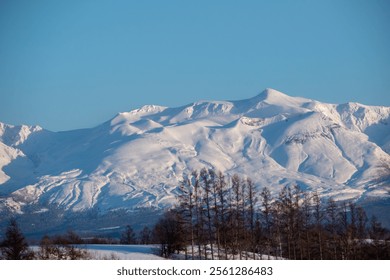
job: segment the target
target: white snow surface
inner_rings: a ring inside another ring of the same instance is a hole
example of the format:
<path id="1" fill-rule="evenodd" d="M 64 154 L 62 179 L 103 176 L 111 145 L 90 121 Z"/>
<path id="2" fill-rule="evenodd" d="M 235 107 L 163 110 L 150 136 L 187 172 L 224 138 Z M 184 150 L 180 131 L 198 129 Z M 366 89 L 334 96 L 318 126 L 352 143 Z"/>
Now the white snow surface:
<path id="1" fill-rule="evenodd" d="M 307 190 L 316 190 L 323 196 L 331 196 L 340 200 L 390 197 L 390 107 L 368 106 L 355 103 L 339 104 L 328 104 L 308 99 L 290 96 L 272 89 L 267 89 L 251 99 L 236 101 L 201 101 L 175 108 L 150 105 L 128 112 L 120 113 L 112 119 L 94 128 L 60 132 L 50 132 L 39 127 L 15 126 L 0 123 L 0 210 L 6 208 L 21 213 L 25 205 L 31 204 L 40 205 L 55 204 L 71 211 L 80 211 L 97 207 L 102 211 L 148 207 L 163 209 L 174 204 L 179 184 L 185 173 L 203 168 L 214 168 L 223 172 L 251 177 L 259 189 L 266 186 L 276 193 L 284 186 L 297 184 Z"/>
<path id="2" fill-rule="evenodd" d="M 87 251 L 91 259 L 98 260 L 110 260 L 114 259 L 115 260 L 167 260 L 164 258 L 159 256 L 158 253 L 159 245 L 107 245 L 92 244 L 80 246 Z"/>

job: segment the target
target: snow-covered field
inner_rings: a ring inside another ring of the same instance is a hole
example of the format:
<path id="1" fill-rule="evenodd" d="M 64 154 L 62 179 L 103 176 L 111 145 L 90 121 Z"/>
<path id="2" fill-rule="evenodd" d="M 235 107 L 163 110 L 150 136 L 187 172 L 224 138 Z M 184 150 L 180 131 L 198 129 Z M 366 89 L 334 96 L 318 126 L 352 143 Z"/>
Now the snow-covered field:
<path id="1" fill-rule="evenodd" d="M 103 259 L 112 260 L 160 260 L 165 259 L 157 255 L 158 245 L 99 245 L 92 244 L 90 245 L 82 245 L 87 251 L 92 259 L 97 260 L 105 260 Z"/>
<path id="2" fill-rule="evenodd" d="M 81 247 L 87 251 L 90 259 L 97 260 L 166 260 L 166 259 L 158 255 L 158 251 L 159 245 L 112 245 L 88 244 Z M 251 260 L 255 259 L 258 260 L 267 260 L 284 259 L 276 257 L 258 254 L 254 254 L 250 252 L 243 252 L 241 258 L 241 259 L 246 260 L 246 259 Z M 170 259 L 181 260 L 185 260 L 185 253 L 183 251 L 178 254 L 171 255 Z M 230 260 L 239 260 L 240 258 L 238 254 L 234 255 L 228 254 L 227 258 Z M 191 248 L 187 247 L 187 259 L 191 259 Z M 211 259 L 211 251 L 209 251 L 210 247 L 208 245 L 207 255 L 207 259 Z M 194 254 L 194 259 L 199 259 L 197 250 L 195 247 Z M 221 259 L 225 259 L 225 253 L 223 249 L 221 249 Z M 218 258 L 215 251 L 214 258 L 216 261 Z M 202 252 L 202 259 L 204 259 L 204 252 Z"/>

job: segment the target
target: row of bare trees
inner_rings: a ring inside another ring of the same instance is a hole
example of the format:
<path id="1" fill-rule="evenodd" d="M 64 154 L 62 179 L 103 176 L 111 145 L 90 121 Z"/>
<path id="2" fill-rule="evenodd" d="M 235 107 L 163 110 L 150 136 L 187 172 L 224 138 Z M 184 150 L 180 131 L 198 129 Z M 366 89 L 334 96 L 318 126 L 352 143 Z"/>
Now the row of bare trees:
<path id="1" fill-rule="evenodd" d="M 82 241 L 78 235 L 71 231 L 70 231 L 63 235 L 59 235 L 52 237 L 45 235 L 41 240 L 38 250 L 32 250 L 20 229 L 18 224 L 15 219 L 11 219 L 5 233 L 5 238 L 0 243 L 0 259 L 11 260 L 30 260 L 34 259 L 47 260 L 69 260 L 88 259 L 89 257 L 88 253 L 76 245 L 82 243 Z"/>
<path id="2" fill-rule="evenodd" d="M 259 192 L 250 178 L 243 179 L 237 175 L 228 178 L 220 172 L 209 169 L 203 169 L 199 172 L 194 172 L 183 180 L 177 207 L 166 213 L 155 226 L 154 233 L 157 242 L 161 244 L 161 252 L 165 257 L 182 250 L 188 259 L 241 259 L 272 258 L 270 257 L 293 259 L 386 259 L 390 257 L 389 235 L 374 216 L 369 222 L 364 209 L 352 202 L 336 203 L 333 199 L 324 200 L 315 192 L 305 192 L 297 186 L 284 188 L 276 195 L 271 195 L 269 188 L 264 188 Z"/>
<path id="3" fill-rule="evenodd" d="M 120 240 L 120 244 L 144 244 L 142 245 L 151 244 L 152 242 L 152 231 L 148 228 L 150 227 L 146 226 L 140 231 L 139 230 L 138 236 L 131 225 L 127 225 L 124 230 L 121 234 Z"/>
<path id="4" fill-rule="evenodd" d="M 68 260 L 89 259 L 93 258 L 84 248 L 83 244 L 119 244 L 148 244 L 152 244 L 152 232 L 146 225 L 137 235 L 131 226 L 127 225 L 121 235 L 119 240 L 110 238 L 98 237 L 83 239 L 73 231 L 70 230 L 64 234 L 60 235 L 50 236 L 47 235 L 43 236 L 38 246 L 34 246 L 35 250 L 32 250 L 19 227 L 19 226 L 15 219 L 11 219 L 5 233 L 5 239 L 0 242 L 0 259 L 13 260 L 28 260 L 32 259 L 49 260 Z"/>

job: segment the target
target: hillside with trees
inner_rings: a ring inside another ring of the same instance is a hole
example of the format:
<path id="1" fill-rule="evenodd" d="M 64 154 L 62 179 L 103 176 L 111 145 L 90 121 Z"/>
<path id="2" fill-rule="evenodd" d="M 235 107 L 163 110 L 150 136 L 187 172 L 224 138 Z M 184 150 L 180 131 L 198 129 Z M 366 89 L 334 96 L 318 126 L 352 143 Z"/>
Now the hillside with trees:
<path id="1" fill-rule="evenodd" d="M 339 203 L 332 199 L 322 200 L 318 193 L 305 192 L 298 186 L 284 187 L 276 197 L 272 197 L 270 190 L 266 187 L 257 193 L 253 181 L 248 178 L 242 178 L 236 175 L 228 178 L 221 173 L 210 169 L 203 169 L 187 176 L 181 185 L 181 194 L 178 199 L 178 205 L 166 213 L 155 226 L 155 235 L 161 246 L 161 254 L 167 257 L 177 252 L 183 251 L 187 259 L 228 259 L 232 258 L 243 259 L 256 259 L 259 255 L 265 258 L 275 257 L 279 258 L 309 260 L 318 259 L 337 260 L 350 259 L 390 259 L 389 233 L 375 217 L 368 218 L 363 208 L 352 201 Z"/>
<path id="2" fill-rule="evenodd" d="M 176 206 L 163 214 L 151 230 L 147 225 L 135 232 L 132 224 L 123 225 L 118 238 L 90 237 L 86 239 L 71 231 L 61 235 L 43 236 L 35 250 L 31 250 L 28 243 L 15 219 L 11 219 L 0 243 L 0 259 L 18 260 L 35 259 L 95 259 L 81 244 L 115 244 L 119 246 L 154 244 L 158 245 L 160 256 L 167 258 L 175 258 L 179 255 L 186 259 L 238 259 L 242 260 L 253 259 L 331 260 L 390 259 L 390 232 L 384 228 L 375 216 L 368 218 L 364 209 L 352 201 L 338 202 L 332 199 L 325 199 L 315 192 L 309 192 L 296 185 L 284 187 L 277 195 L 272 195 L 269 188 L 258 188 L 249 177 L 243 178 L 237 175 L 229 177 L 220 172 L 204 168 L 185 177 L 181 184 Z"/>

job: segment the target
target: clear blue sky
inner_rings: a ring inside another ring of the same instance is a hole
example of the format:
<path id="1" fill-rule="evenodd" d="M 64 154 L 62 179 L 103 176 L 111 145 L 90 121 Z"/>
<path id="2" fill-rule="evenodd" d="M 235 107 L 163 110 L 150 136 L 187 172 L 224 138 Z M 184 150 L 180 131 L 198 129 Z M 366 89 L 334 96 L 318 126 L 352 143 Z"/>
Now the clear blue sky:
<path id="1" fill-rule="evenodd" d="M 235 100 L 252 97 L 269 86 L 292 96 L 300 96 L 331 103 L 357 102 L 365 104 L 390 106 L 390 0 L 339 0 L 313 1 L 309 0 L 227 1 L 187 1 L 183 0 L 145 1 L 108 1 L 0 0 L 0 121 L 11 124 L 37 124 L 54 131 L 93 127 L 111 118 L 118 112 L 131 110 L 146 104 L 154 104 L 174 107 L 202 99 L 215 100 Z"/>

